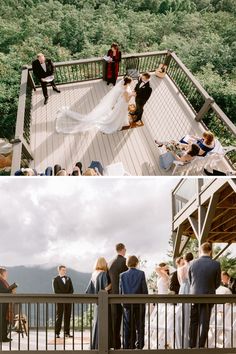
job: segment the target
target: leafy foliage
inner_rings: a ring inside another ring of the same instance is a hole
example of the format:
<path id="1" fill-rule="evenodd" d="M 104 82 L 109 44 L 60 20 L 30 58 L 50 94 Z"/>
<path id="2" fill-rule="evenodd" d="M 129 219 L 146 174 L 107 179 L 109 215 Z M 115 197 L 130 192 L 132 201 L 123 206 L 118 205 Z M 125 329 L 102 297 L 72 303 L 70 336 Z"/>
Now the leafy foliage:
<path id="1" fill-rule="evenodd" d="M 200 80 L 222 109 L 236 123 L 235 109 L 236 43 L 236 9 L 234 0 L 87 0 L 0 0 L 0 33 L 0 135 L 11 138 L 14 134 L 21 69 L 22 65 L 31 63 L 37 52 L 43 52 L 55 61 L 61 61 L 78 58 L 86 58 L 104 55 L 113 40 L 119 43 L 123 52 L 139 52 L 159 50 L 169 48 L 173 49 L 192 72 L 197 75 Z"/>

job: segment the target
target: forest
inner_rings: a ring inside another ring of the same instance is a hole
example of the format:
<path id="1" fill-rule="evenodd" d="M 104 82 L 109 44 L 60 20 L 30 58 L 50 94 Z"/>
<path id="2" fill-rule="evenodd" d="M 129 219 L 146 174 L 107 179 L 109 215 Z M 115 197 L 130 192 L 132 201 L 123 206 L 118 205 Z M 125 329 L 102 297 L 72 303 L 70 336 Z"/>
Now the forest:
<path id="1" fill-rule="evenodd" d="M 0 136 L 10 138 L 14 136 L 21 70 L 23 65 L 30 64 L 38 52 L 43 52 L 55 62 L 81 58 L 100 57 L 104 55 L 112 42 L 118 42 L 123 53 L 156 51 L 171 48 L 198 79 L 232 121 L 236 124 L 236 11 L 235 0 L 106 0 L 1 0 L 0 7 Z"/>

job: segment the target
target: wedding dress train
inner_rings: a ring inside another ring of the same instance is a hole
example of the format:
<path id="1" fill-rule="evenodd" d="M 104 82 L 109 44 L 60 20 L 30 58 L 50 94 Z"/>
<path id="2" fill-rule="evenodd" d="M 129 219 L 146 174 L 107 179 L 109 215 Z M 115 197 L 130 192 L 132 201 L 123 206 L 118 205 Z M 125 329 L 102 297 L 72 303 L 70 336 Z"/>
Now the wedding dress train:
<path id="1" fill-rule="evenodd" d="M 88 114 L 83 114 L 70 110 L 69 107 L 63 107 L 57 112 L 56 121 L 56 131 L 59 133 L 70 133 L 72 134 L 80 132 L 84 132 L 94 128 L 95 127 L 99 130 L 104 133 L 110 134 L 115 132 L 121 129 L 125 125 L 129 125 L 128 114 L 128 102 L 126 101 L 125 94 L 131 95 L 131 89 L 128 85 L 124 87 L 124 81 L 122 80 L 112 89 L 111 89 L 95 108 Z"/>

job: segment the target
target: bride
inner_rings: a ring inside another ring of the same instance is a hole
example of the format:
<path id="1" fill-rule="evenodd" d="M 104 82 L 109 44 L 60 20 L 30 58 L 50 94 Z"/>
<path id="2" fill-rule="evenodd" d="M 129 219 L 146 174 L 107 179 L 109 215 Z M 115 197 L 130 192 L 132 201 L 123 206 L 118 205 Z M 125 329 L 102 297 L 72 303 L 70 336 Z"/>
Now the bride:
<path id="1" fill-rule="evenodd" d="M 103 133 L 111 134 L 119 130 L 125 125 L 129 125 L 128 114 L 128 104 L 132 96 L 136 95 L 132 91 L 130 85 L 133 80 L 129 77 L 125 77 L 110 91 L 106 95 L 94 109 L 89 114 L 83 114 L 70 110 L 69 107 L 63 107 L 57 112 L 56 121 L 56 131 L 59 133 L 73 133 L 84 132 L 94 128 L 95 127 Z"/>

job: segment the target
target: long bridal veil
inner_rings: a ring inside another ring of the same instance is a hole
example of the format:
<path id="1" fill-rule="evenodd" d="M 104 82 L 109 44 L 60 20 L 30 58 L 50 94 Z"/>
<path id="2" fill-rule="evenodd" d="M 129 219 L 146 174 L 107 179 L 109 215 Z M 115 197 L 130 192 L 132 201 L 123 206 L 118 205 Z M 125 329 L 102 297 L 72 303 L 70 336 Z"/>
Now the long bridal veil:
<path id="1" fill-rule="evenodd" d="M 70 108 L 65 106 L 60 109 L 57 113 L 56 118 L 56 131 L 64 133 L 74 133 L 83 132 L 87 131 L 96 127 L 102 131 L 110 133 L 118 129 L 117 124 L 114 124 L 114 120 L 115 112 L 121 108 L 124 101 L 123 95 L 124 89 L 124 82 L 122 79 L 118 84 L 111 89 L 102 99 L 99 103 L 91 112 L 87 114 L 83 114 L 70 110 Z"/>

